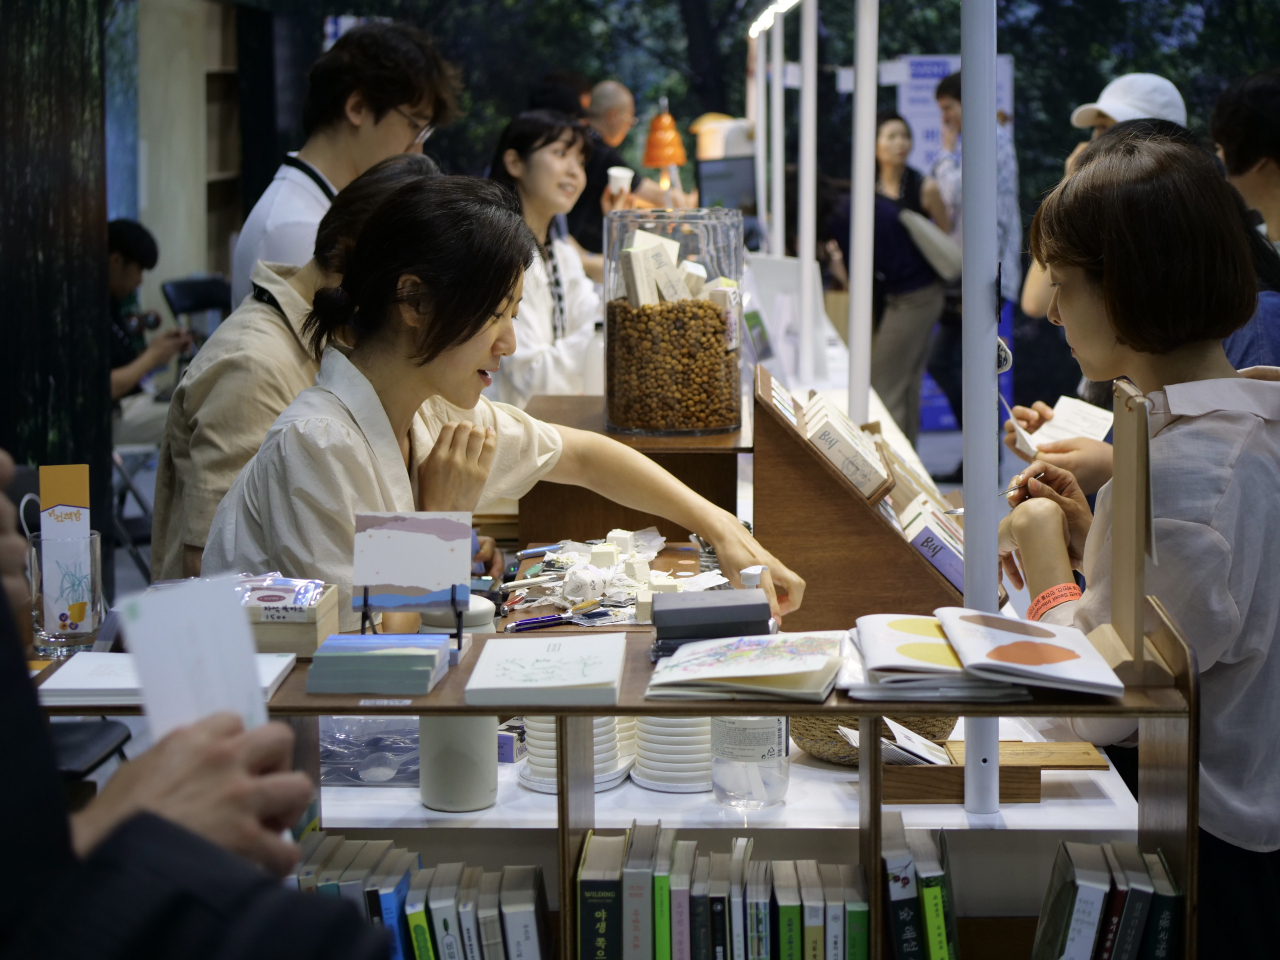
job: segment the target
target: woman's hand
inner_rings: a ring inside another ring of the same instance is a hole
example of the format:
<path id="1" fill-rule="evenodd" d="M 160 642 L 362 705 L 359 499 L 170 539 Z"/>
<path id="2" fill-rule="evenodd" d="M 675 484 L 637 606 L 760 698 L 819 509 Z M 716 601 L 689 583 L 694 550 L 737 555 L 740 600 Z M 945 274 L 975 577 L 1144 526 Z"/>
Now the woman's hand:
<path id="1" fill-rule="evenodd" d="M 472 563 L 482 563 L 486 565 L 486 574 L 494 579 L 496 583 L 501 583 L 503 574 L 504 558 L 502 551 L 498 549 L 494 538 L 481 535 L 478 539 L 479 548 L 472 559 Z"/>
<path id="2" fill-rule="evenodd" d="M 1046 442 L 1038 451 L 1035 458 L 1073 474 L 1080 489 L 1086 496 L 1094 494 L 1113 476 L 1113 449 L 1109 443 L 1082 437 Z M 1012 415 L 1026 432 L 1032 433 L 1054 417 L 1053 409 L 1041 401 L 1037 401 L 1029 408 L 1017 405 L 1011 408 Z M 1004 424 L 1004 445 L 1022 459 L 1031 463 L 1032 458 L 1017 447 L 1014 420 L 1009 418 Z M 1027 475 L 1034 475 L 1035 471 L 1026 471 Z"/>
<path id="3" fill-rule="evenodd" d="M 1107 442 L 1084 437 L 1076 437 L 1046 443 L 1038 450 L 1038 458 L 1073 475 L 1082 494 L 1086 496 L 1094 494 L 1112 478 L 1114 469 L 1113 462 L 1113 446 Z"/>
<path id="4" fill-rule="evenodd" d="M 1032 433 L 1045 423 L 1052 419 L 1054 415 L 1052 408 L 1042 401 L 1036 401 L 1030 408 L 1015 404 L 1011 409 L 1013 417 L 1004 422 L 1004 444 L 1020 458 L 1029 463 L 1032 459 L 1017 447 L 1017 439 L 1014 419 L 1027 433 Z"/>
<path id="5" fill-rule="evenodd" d="M 1243 368 L 1236 371 L 1244 378 L 1268 381 L 1280 381 L 1280 367 L 1259 365 Z"/>
<path id="6" fill-rule="evenodd" d="M 736 589 L 742 586 L 739 570 L 755 565 L 762 565 L 768 568 L 768 576 L 762 578 L 761 585 L 768 596 L 772 615 L 777 618 L 800 609 L 805 588 L 805 581 L 762 547 L 735 517 L 723 511 L 723 522 L 707 529 L 703 534 L 716 551 L 721 572 Z"/>
<path id="7" fill-rule="evenodd" d="M 1075 569 L 1082 569 L 1084 547 L 1093 519 L 1085 496 L 1071 473 L 1043 459 L 1038 459 L 1011 481 L 1011 487 L 1019 487 L 1025 479 L 1042 474 L 1039 479 L 1029 479 L 1025 488 L 1011 490 L 1007 497 L 1010 507 L 1037 501 L 1052 502 L 1059 508 L 1064 526 L 1066 545 L 1071 566 Z"/>
<path id="8" fill-rule="evenodd" d="M 1033 598 L 1048 587 L 1072 581 L 1067 545 L 1070 535 L 1063 511 L 1056 502 L 1042 498 L 1031 500 L 1013 511 L 1000 522 L 998 533 L 998 553 L 1000 566 L 1016 589 L 1027 588 Z"/>
<path id="9" fill-rule="evenodd" d="M 419 510 L 471 512 L 477 505 L 490 472 L 496 448 L 496 433 L 493 428 L 465 422 L 451 422 L 443 426 L 431 452 L 418 468 L 419 492 Z"/>
<path id="10" fill-rule="evenodd" d="M 294 735 L 284 723 L 271 723 L 246 731 L 239 716 L 224 712 L 175 730 L 139 757 L 122 765 L 90 805 L 72 818 L 73 847 L 80 856 L 86 856 L 119 825 L 137 813 L 149 812 L 167 819 L 283 877 L 298 860 L 298 846 L 280 834 L 294 824 L 314 795 L 314 786 L 303 772 L 290 772 Z"/>

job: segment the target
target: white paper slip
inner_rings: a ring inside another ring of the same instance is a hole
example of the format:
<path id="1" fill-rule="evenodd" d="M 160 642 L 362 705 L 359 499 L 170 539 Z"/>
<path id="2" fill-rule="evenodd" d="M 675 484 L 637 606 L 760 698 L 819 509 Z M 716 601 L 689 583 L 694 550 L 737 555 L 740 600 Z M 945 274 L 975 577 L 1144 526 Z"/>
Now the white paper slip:
<path id="1" fill-rule="evenodd" d="M 1038 448 L 1050 442 L 1079 437 L 1102 441 L 1112 428 L 1114 418 L 1112 412 L 1078 399 L 1064 395 L 1059 398 L 1055 405 L 1053 418 L 1045 422 L 1030 436 Z"/>
<path id="2" fill-rule="evenodd" d="M 1124 686 L 1102 656 L 1079 629 L 1072 627 L 1010 619 L 997 614 L 959 607 L 943 607 L 934 611 L 967 672 L 978 677 L 1117 697 L 1124 693 Z"/>
<path id="3" fill-rule="evenodd" d="M 1018 450 L 1027 456 L 1034 458 L 1037 452 L 1036 444 L 1029 433 L 1023 428 L 1013 413 L 1007 400 L 1001 394 L 1000 399 L 1005 408 L 1007 413 L 1015 428 L 1015 444 Z"/>
<path id="4" fill-rule="evenodd" d="M 898 746 L 931 764 L 940 765 L 948 765 L 952 763 L 945 749 L 937 744 L 910 730 L 901 724 L 885 716 L 885 723 L 889 728 Z"/>
<path id="5" fill-rule="evenodd" d="M 585 636 L 531 636 L 489 639 L 484 645 L 465 690 L 464 700 L 468 705 L 501 706 L 616 705 L 625 658 L 626 638 L 621 632 Z"/>
<path id="6" fill-rule="evenodd" d="M 157 741 L 172 730 L 221 711 L 237 713 L 248 729 L 267 722 L 265 702 L 255 666 L 256 651 L 248 613 L 241 603 L 236 576 L 194 580 L 127 598 L 119 605 L 127 647 L 135 657 L 145 711 Z"/>
<path id="7" fill-rule="evenodd" d="M 133 654 L 82 652 L 73 656 L 38 688 L 40 703 L 46 706 L 137 706 L 143 703 L 142 690 Z M 255 671 L 258 688 L 264 701 L 272 696 L 287 677 L 297 658 L 293 653 L 255 654 Z"/>

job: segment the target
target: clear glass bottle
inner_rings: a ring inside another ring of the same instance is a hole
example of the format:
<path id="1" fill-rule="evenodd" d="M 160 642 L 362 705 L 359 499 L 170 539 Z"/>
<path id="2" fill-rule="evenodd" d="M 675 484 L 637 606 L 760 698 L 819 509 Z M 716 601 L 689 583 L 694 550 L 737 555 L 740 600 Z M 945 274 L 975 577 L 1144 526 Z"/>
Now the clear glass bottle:
<path id="1" fill-rule="evenodd" d="M 698 435 L 739 430 L 741 423 L 741 385 L 740 368 L 744 250 L 742 213 L 736 209 L 625 210 L 608 213 L 605 223 L 605 386 L 608 426 L 611 431 L 642 435 Z M 633 257 L 644 249 L 657 256 Z"/>
<path id="2" fill-rule="evenodd" d="M 712 782 L 715 797 L 721 804 L 742 809 L 758 809 L 775 805 L 784 799 L 789 781 L 789 723 L 786 717 L 749 716 L 745 717 L 715 717 L 711 718 Z"/>

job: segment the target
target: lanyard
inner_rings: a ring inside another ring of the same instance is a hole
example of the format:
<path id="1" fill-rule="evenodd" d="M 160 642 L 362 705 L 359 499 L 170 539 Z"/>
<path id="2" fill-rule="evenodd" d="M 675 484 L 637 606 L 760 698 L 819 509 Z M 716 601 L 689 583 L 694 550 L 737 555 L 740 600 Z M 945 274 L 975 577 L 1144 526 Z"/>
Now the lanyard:
<path id="1" fill-rule="evenodd" d="M 552 246 L 548 244 L 546 251 L 546 261 L 550 275 L 553 306 L 552 324 L 553 328 L 553 342 L 557 342 L 565 335 L 566 319 L 566 312 L 564 290 L 557 259 Z"/>
<path id="2" fill-rule="evenodd" d="M 287 155 L 282 159 L 282 164 L 299 170 L 314 182 L 331 204 L 336 194 L 332 188 L 318 171 L 310 165 L 294 156 Z"/>

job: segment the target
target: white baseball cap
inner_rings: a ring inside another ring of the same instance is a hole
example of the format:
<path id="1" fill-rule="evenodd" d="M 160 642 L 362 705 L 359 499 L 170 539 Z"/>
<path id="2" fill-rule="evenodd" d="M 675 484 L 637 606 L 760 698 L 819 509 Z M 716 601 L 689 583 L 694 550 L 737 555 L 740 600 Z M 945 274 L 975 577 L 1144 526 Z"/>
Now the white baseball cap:
<path id="1" fill-rule="evenodd" d="M 1148 73 L 1130 73 L 1122 76 L 1107 84 L 1095 102 L 1078 106 L 1072 113 L 1071 122 L 1074 127 L 1087 128 L 1098 124 L 1099 115 L 1105 115 L 1118 122 L 1144 118 L 1153 118 L 1171 121 L 1185 127 L 1187 122 L 1187 111 L 1182 97 L 1172 82 L 1160 76 Z"/>

